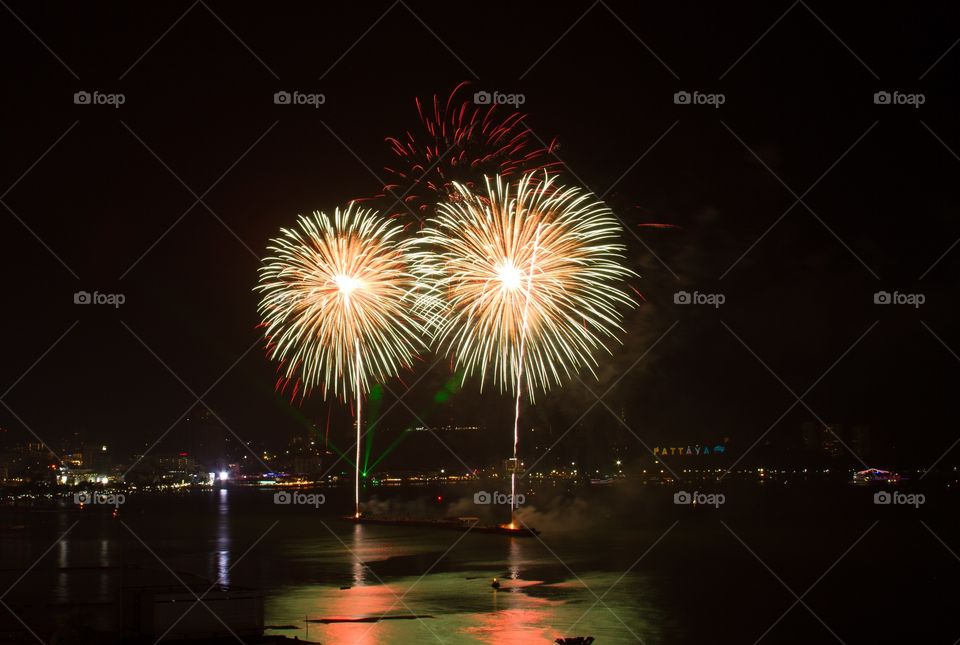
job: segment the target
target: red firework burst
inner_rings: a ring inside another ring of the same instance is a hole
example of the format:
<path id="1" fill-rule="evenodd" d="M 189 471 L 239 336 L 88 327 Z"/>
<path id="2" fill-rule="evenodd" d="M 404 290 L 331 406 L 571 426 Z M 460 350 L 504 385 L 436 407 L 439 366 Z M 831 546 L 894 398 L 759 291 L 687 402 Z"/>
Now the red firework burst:
<path id="1" fill-rule="evenodd" d="M 550 169 L 562 164 L 553 154 L 556 147 L 555 139 L 546 142 L 538 138 L 525 123 L 525 114 L 503 105 L 478 106 L 471 100 L 459 100 L 457 94 L 470 83 L 465 81 L 456 86 L 444 104 L 435 94 L 429 107 L 416 100 L 421 127 L 416 134 L 409 130 L 401 138 L 389 137 L 385 139 L 400 163 L 384 168 L 393 181 L 385 186 L 382 197 L 394 203 L 387 214 L 422 223 L 431 212 L 437 201 L 454 196 L 452 181 L 470 187 L 483 182 L 484 176 L 508 177 L 534 170 Z"/>

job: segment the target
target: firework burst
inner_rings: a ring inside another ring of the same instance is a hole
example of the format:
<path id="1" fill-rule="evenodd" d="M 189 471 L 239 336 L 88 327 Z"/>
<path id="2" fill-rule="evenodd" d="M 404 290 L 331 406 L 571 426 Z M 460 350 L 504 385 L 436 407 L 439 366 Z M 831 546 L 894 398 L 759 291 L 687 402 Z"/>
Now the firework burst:
<path id="1" fill-rule="evenodd" d="M 436 343 L 468 374 L 479 372 L 482 386 L 488 378 L 503 390 L 519 395 L 523 388 L 532 401 L 535 392 L 563 382 L 584 367 L 592 372 L 596 362 L 593 354 L 615 338 L 623 320 L 617 308 L 634 304 L 619 284 L 633 273 L 623 265 L 622 229 L 610 210 L 588 193 L 558 185 L 545 173 L 535 179 L 531 172 L 512 184 L 500 177 L 487 180 L 486 195 L 476 195 L 469 187 L 454 183 L 457 199 L 439 204 L 437 216 L 421 231 L 419 249 L 415 254 L 418 274 L 433 287 L 419 299 Z"/>
<path id="2" fill-rule="evenodd" d="M 262 293 L 259 309 L 268 344 L 268 356 L 280 363 L 281 386 L 294 381 L 294 396 L 301 387 L 304 394 L 317 387 L 342 399 L 352 391 L 358 395 L 368 391 L 370 377 L 383 381 L 409 366 L 422 344 L 423 326 L 410 314 L 415 282 L 407 261 L 408 242 L 399 241 L 402 230 L 397 224 L 351 203 L 346 209 L 336 209 L 332 218 L 321 212 L 299 217 L 296 228 L 282 229 L 280 236 L 270 242 L 256 289 Z"/>
<path id="3" fill-rule="evenodd" d="M 553 157 L 556 141 L 541 142 L 525 124 L 525 114 L 502 105 L 477 106 L 472 100 L 458 101 L 457 94 L 469 84 L 463 81 L 454 89 L 444 103 L 435 94 L 431 104 L 423 105 L 418 97 L 416 102 L 421 128 L 417 135 L 410 131 L 398 138 L 390 137 L 386 140 L 399 163 L 385 168 L 394 181 L 384 187 L 385 198 L 401 199 L 407 206 L 389 214 L 408 218 L 413 212 L 421 224 L 431 213 L 436 203 L 458 195 L 453 185 L 457 183 L 472 189 L 475 182 L 488 175 L 512 176 L 518 173 L 551 168 L 560 164 Z"/>

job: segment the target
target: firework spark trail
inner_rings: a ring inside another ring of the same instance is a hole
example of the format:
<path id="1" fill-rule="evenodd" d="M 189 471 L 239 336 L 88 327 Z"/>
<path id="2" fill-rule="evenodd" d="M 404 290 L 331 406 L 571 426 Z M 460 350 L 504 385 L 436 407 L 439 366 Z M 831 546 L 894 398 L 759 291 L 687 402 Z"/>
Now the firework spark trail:
<path id="1" fill-rule="evenodd" d="M 513 468 L 511 474 L 511 527 L 515 527 L 516 493 L 516 472 L 518 465 L 519 425 L 520 405 L 522 386 L 522 374 L 525 349 L 525 342 L 527 329 L 530 298 L 532 286 L 532 278 L 535 268 L 535 263 L 541 225 L 538 225 L 531 254 L 530 269 L 528 273 L 524 307 L 519 346 L 519 361 L 517 373 L 514 430 L 513 455 Z"/>
<path id="2" fill-rule="evenodd" d="M 356 417 L 356 450 L 355 473 L 355 517 L 360 518 L 360 503 L 359 499 L 360 463 L 361 425 L 362 414 L 361 413 L 361 392 L 359 376 L 361 368 L 361 359 L 359 341 L 357 340 L 355 344 L 356 350 L 356 382 L 355 387 L 357 412 Z"/>
<path id="3" fill-rule="evenodd" d="M 417 351 L 424 348 L 424 327 L 412 313 L 418 282 L 409 269 L 410 242 L 398 241 L 403 229 L 397 224 L 351 203 L 346 209 L 336 209 L 333 218 L 321 212 L 299 217 L 296 228 L 281 230 L 281 236 L 271 241 L 255 290 L 263 293 L 259 306 L 269 357 L 279 362 L 280 389 L 294 381 L 293 394 L 305 396 L 314 388 L 320 388 L 325 398 L 330 391 L 338 398 L 346 399 L 352 389 L 356 396 L 358 421 L 361 413 L 361 398 L 369 389 L 370 376 L 382 381 L 411 366 Z M 355 493 L 359 513 L 359 455 Z"/>

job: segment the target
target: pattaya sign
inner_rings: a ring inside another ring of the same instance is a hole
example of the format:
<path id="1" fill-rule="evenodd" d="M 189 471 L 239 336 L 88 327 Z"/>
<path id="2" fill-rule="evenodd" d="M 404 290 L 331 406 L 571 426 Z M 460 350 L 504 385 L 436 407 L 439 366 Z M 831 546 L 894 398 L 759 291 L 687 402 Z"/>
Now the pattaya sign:
<path id="1" fill-rule="evenodd" d="M 655 447 L 652 452 L 656 456 L 694 456 L 725 453 L 727 447 L 723 444 L 715 444 L 713 447 L 696 445 L 694 446 L 689 445 L 684 447 Z"/>

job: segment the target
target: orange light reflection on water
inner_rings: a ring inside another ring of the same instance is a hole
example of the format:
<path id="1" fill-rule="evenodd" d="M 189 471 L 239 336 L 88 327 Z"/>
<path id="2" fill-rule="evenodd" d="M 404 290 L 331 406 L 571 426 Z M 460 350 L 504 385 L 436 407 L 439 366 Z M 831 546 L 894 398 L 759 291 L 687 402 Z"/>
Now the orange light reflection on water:
<path id="1" fill-rule="evenodd" d="M 388 584 L 356 587 L 341 591 L 331 600 L 326 598 L 323 615 L 311 618 L 356 618 L 407 613 L 396 599 L 403 596 L 404 590 Z M 317 633 L 323 634 L 322 641 L 337 643 L 349 643 L 357 645 L 381 645 L 386 642 L 390 642 L 391 623 L 407 621 L 382 621 L 377 623 L 337 623 L 317 625 Z"/>
<path id="2" fill-rule="evenodd" d="M 464 634 L 472 637 L 483 643 L 502 645 L 531 645 L 540 643 L 552 644 L 559 634 L 554 625 L 557 617 L 551 606 L 558 604 L 544 599 L 531 598 L 523 594 L 508 594 L 498 593 L 495 605 L 503 603 L 503 596 L 517 596 L 516 600 L 512 598 L 507 601 L 508 604 L 522 604 L 527 606 L 499 609 L 491 613 L 477 614 L 470 617 L 471 626 L 462 630 Z"/>

